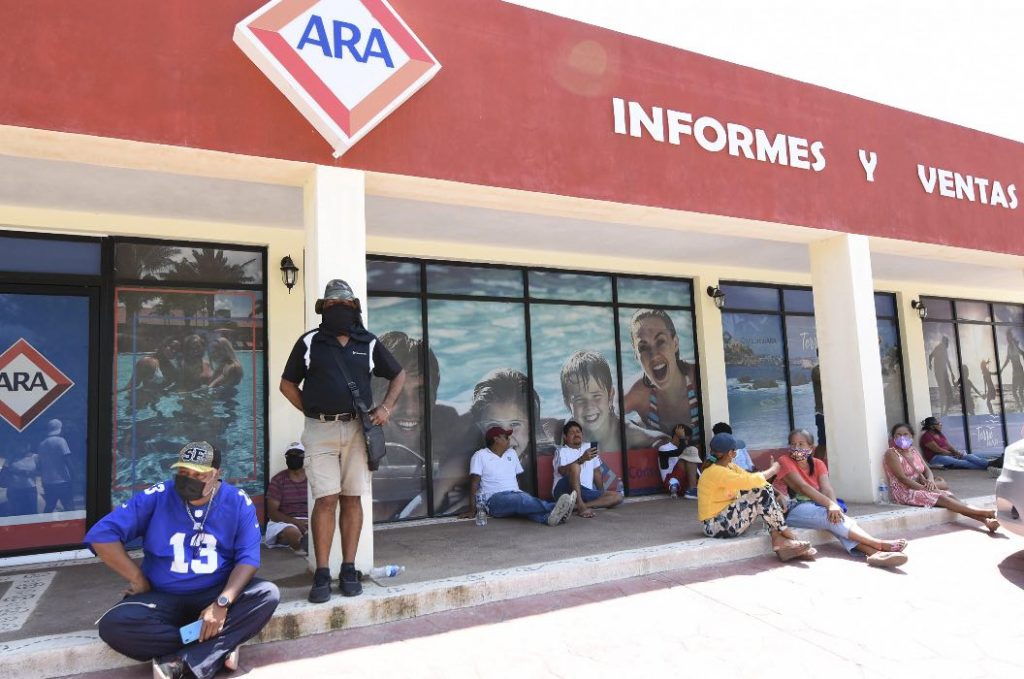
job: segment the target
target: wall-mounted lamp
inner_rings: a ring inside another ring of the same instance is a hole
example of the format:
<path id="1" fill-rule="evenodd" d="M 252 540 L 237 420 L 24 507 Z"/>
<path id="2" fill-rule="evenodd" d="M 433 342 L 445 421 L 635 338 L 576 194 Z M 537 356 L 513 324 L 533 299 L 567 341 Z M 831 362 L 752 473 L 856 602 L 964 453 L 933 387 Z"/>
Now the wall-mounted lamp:
<path id="1" fill-rule="evenodd" d="M 724 308 L 726 300 L 726 293 L 722 291 L 720 287 L 716 286 L 708 286 L 706 291 L 708 296 L 712 298 L 717 308 L 720 309 Z"/>
<path id="2" fill-rule="evenodd" d="M 282 275 L 282 279 L 288 290 L 289 294 L 297 281 L 297 276 L 299 269 L 294 263 L 290 255 L 282 258 L 280 268 Z"/>
<path id="3" fill-rule="evenodd" d="M 919 300 L 912 300 L 910 304 L 912 308 L 916 310 L 919 316 L 922 320 L 927 318 L 928 312 L 927 308 L 924 303 Z"/>

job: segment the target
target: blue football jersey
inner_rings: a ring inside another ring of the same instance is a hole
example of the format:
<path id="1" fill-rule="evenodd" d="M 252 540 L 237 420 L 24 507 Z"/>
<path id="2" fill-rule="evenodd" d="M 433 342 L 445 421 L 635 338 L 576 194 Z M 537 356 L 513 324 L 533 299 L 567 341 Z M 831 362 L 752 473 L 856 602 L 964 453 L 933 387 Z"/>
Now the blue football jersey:
<path id="1" fill-rule="evenodd" d="M 85 543 L 129 542 L 141 536 L 143 540 L 144 558 L 141 569 L 155 591 L 171 593 L 190 593 L 224 584 L 235 565 L 244 564 L 259 567 L 261 534 L 253 503 L 243 490 L 222 482 L 211 503 L 201 507 L 188 506 L 175 491 L 173 479 L 156 484 L 132 497 L 98 522 L 89 530 L 85 538 Z M 203 515 L 198 516 L 195 522 L 189 515 L 189 511 L 209 512 L 200 535 L 195 523 L 202 523 Z"/>

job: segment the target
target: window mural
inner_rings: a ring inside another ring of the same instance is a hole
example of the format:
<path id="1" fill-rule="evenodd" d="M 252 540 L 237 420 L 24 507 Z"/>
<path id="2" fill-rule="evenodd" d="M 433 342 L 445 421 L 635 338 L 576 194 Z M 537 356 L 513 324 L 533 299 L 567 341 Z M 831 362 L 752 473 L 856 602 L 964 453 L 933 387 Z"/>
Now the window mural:
<path id="1" fill-rule="evenodd" d="M 671 425 L 658 418 L 681 418 L 701 426 L 700 399 L 693 332 L 692 287 L 689 281 L 380 258 L 368 259 L 368 320 L 371 330 L 385 342 L 411 375 L 387 431 L 389 458 L 374 478 L 374 521 L 456 514 L 467 505 L 469 457 L 484 444 L 483 431 L 496 424 L 512 430 L 512 442 L 526 471 L 519 479 L 521 488 L 544 498 L 551 495 L 553 453 L 561 443 L 561 427 L 569 417 L 583 425 L 585 439 L 599 443 L 606 487 L 637 494 L 660 488 L 660 478 L 649 459 Z M 647 317 L 635 350 L 630 322 L 643 305 L 652 315 L 667 314 L 673 327 Z"/>

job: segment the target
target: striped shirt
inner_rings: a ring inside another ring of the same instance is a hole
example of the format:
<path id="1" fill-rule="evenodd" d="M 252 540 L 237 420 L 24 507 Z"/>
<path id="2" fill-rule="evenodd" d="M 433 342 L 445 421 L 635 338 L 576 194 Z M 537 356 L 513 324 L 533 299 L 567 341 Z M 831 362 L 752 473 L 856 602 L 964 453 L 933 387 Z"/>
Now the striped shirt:
<path id="1" fill-rule="evenodd" d="M 308 502 L 307 481 L 298 482 L 290 480 L 287 469 L 274 475 L 270 482 L 267 492 L 267 497 L 278 501 L 280 511 L 294 518 L 308 516 Z"/>

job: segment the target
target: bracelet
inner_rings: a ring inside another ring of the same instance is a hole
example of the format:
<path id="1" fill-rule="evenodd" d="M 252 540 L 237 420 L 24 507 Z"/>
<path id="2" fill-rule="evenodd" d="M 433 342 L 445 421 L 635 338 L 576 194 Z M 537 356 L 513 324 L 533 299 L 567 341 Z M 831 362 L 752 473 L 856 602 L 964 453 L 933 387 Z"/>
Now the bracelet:
<path id="1" fill-rule="evenodd" d="M 391 410 L 386 405 L 382 403 L 380 407 L 384 409 L 386 412 L 388 418 L 391 414 Z"/>

